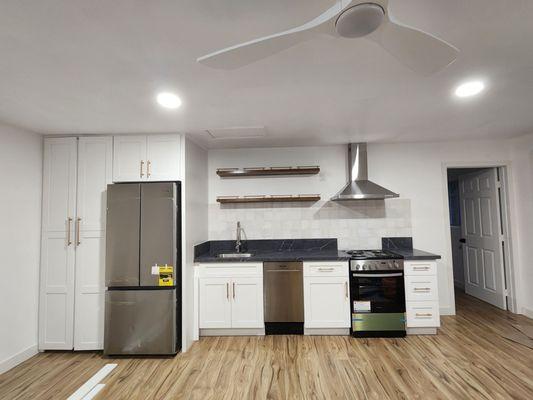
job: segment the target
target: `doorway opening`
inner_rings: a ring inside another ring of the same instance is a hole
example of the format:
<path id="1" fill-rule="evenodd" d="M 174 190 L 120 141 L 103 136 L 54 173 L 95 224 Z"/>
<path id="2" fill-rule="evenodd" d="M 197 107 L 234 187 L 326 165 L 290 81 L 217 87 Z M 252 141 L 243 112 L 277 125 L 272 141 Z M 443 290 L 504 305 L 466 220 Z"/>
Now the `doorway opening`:
<path id="1" fill-rule="evenodd" d="M 505 310 L 513 310 L 510 298 L 512 291 L 510 245 L 508 209 L 507 176 L 506 166 L 499 167 L 469 168 L 447 168 L 450 226 L 454 285 L 456 292 L 462 292 Z"/>

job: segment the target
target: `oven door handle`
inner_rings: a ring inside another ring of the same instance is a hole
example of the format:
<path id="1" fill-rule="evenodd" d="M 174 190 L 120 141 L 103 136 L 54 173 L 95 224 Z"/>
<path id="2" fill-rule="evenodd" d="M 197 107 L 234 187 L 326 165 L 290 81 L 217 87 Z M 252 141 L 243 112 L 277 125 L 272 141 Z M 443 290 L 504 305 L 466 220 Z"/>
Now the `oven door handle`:
<path id="1" fill-rule="evenodd" d="M 355 273 L 351 276 L 356 277 L 373 277 L 377 278 L 388 277 L 399 277 L 403 276 L 403 273 L 393 273 L 389 274 L 385 273 L 379 274 L 381 273 L 375 274 L 359 274 Z"/>

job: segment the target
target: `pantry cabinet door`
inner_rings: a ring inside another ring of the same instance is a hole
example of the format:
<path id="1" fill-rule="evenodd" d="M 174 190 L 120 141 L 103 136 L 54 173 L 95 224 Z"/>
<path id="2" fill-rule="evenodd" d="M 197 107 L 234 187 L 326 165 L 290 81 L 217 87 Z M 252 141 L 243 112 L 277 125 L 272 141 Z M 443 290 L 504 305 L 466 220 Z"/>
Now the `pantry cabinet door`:
<path id="1" fill-rule="evenodd" d="M 43 192 L 40 287 L 39 318 L 39 350 L 69 350 L 73 348 L 74 290 L 75 264 L 74 235 L 74 225 L 76 209 L 76 184 L 77 138 L 53 138 L 44 140 Z"/>
<path id="2" fill-rule="evenodd" d="M 350 328 L 350 301 L 348 277 L 304 277 L 304 300 L 305 328 Z"/>
<path id="3" fill-rule="evenodd" d="M 73 350 L 74 292 L 74 284 L 75 252 L 74 247 L 66 232 L 43 232 L 42 236 L 41 257 L 41 279 L 39 325 L 39 350 Z"/>
<path id="4" fill-rule="evenodd" d="M 199 329 L 212 328 L 231 328 L 231 309 L 230 282 L 228 278 L 200 278 L 199 281 Z"/>
<path id="5" fill-rule="evenodd" d="M 124 136 L 115 136 L 113 139 L 113 182 L 133 182 L 146 180 L 147 172 L 147 164 L 146 151 L 147 147 L 146 136 L 133 136 L 128 135 Z"/>
<path id="6" fill-rule="evenodd" d="M 105 276 L 105 226 L 107 185 L 112 183 L 112 137 L 107 137 L 79 138 L 78 177 L 77 215 L 75 226 L 76 264 L 76 277 L 74 331 L 74 350 L 98 350 L 103 348 Z"/>
<path id="7" fill-rule="evenodd" d="M 147 137 L 147 179 L 151 181 L 177 181 L 182 179 L 181 172 L 181 136 L 177 134 L 171 135 L 156 135 Z"/>

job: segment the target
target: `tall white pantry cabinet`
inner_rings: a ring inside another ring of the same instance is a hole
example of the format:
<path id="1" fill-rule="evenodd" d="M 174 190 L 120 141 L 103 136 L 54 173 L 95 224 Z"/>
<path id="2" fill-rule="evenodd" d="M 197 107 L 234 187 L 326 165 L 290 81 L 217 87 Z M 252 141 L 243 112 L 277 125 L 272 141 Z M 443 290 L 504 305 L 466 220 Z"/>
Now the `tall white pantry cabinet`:
<path id="1" fill-rule="evenodd" d="M 107 184 L 112 182 L 113 137 L 69 137 L 65 138 L 45 138 L 44 146 L 42 228 L 39 329 L 39 350 L 94 350 L 103 348 L 105 237 L 106 193 Z"/>

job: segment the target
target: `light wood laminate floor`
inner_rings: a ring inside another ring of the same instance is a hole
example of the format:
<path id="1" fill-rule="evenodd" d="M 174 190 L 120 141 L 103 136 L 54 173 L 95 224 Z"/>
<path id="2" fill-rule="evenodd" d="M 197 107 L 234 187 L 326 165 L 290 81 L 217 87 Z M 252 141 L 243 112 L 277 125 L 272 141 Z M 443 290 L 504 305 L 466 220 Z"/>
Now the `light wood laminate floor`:
<path id="1" fill-rule="evenodd" d="M 533 323 L 533 321 L 497 309 L 463 294 L 457 293 L 458 315 L 442 318 L 443 325 L 437 336 L 413 336 L 402 339 L 353 339 L 349 337 L 315 337 L 289 336 L 204 338 L 194 344 L 189 352 L 167 359 L 145 358 L 129 358 L 107 359 L 96 353 L 47 352 L 38 355 L 0 376 L 0 399 L 65 399 L 104 365 L 114 361 L 119 365 L 103 382 L 106 386 L 95 399 L 240 399 L 525 399 L 533 399 L 533 350 L 503 338 L 498 333 L 507 330 L 510 322 Z"/>

